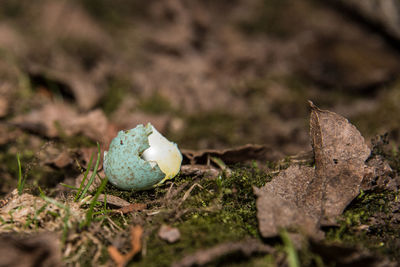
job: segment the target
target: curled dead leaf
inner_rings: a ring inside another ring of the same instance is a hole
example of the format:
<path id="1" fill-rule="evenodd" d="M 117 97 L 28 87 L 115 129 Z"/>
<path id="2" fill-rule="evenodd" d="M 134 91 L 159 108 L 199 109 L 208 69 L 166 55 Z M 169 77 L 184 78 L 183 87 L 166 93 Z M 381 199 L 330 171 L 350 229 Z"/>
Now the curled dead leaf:
<path id="1" fill-rule="evenodd" d="M 343 212 L 344 208 L 358 195 L 361 183 L 366 173 L 366 166 L 365 162 L 368 158 L 371 152 L 364 139 L 354 125 L 350 124 L 347 119 L 335 113 L 317 108 L 311 101 L 310 104 L 311 108 L 310 129 L 311 139 L 315 158 L 316 174 L 320 183 L 314 183 L 318 186 L 313 189 L 316 194 L 322 190 L 323 194 L 323 201 L 322 206 L 324 215 L 329 222 L 335 217 Z M 312 196 L 312 201 L 316 201 Z"/>
<path id="2" fill-rule="evenodd" d="M 298 227 L 307 234 L 316 237 L 320 236 L 319 226 L 335 223 L 335 219 L 358 194 L 363 180 L 369 171 L 365 163 L 371 152 L 360 132 L 345 118 L 335 113 L 317 108 L 311 101 L 310 133 L 315 161 L 315 168 L 304 166 L 292 166 L 282 172 L 270 182 L 260 189 L 254 189 L 254 193 L 258 196 L 257 203 L 259 226 L 262 236 L 267 237 L 276 236 L 280 227 Z"/>

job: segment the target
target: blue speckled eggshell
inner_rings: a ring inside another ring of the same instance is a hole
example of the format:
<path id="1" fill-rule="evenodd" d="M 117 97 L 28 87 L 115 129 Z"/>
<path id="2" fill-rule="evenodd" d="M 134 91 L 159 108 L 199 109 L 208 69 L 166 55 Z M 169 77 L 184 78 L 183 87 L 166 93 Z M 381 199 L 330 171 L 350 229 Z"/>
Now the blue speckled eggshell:
<path id="1" fill-rule="evenodd" d="M 136 128 L 129 130 L 119 132 L 117 136 L 112 141 L 108 152 L 104 157 L 104 170 L 110 182 L 118 188 L 126 190 L 143 190 L 148 189 L 162 181 L 165 175 L 156 164 L 153 168 L 147 161 L 143 160 L 140 156 L 149 146 L 148 137 L 152 132 L 150 124 L 145 127 L 139 124 Z"/>

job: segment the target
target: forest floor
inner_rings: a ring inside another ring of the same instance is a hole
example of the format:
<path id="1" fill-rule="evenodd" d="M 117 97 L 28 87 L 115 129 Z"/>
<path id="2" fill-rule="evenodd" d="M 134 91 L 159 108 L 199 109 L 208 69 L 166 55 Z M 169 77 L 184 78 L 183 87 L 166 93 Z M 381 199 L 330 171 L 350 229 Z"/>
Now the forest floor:
<path id="1" fill-rule="evenodd" d="M 174 0 L 142 2 L 117 0 L 112 6 L 106 0 L 40 1 L 13 1 L 3 0 L 0 12 L 0 265 L 19 266 L 169 266 L 375 266 L 396 266 L 400 261 L 400 204 L 399 200 L 400 144 L 399 107 L 400 97 L 400 41 L 350 12 L 315 0 L 185 1 Z M 117 133 L 151 122 L 163 135 L 177 144 L 183 155 L 182 169 L 177 177 L 147 191 L 121 190 L 106 182 L 103 167 L 103 153 Z"/>

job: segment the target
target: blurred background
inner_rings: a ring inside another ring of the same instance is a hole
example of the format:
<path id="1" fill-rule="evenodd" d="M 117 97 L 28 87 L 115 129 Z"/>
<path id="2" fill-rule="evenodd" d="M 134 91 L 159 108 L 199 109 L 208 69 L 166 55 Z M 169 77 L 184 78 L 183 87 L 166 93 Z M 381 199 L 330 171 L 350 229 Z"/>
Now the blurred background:
<path id="1" fill-rule="evenodd" d="M 322 108 L 334 111 L 348 118 L 367 139 L 388 132 L 394 150 L 399 142 L 400 82 L 400 4 L 397 0 L 329 1 L 305 0 L 221 0 L 217 1 L 153 0 L 148 1 L 132 0 L 35 0 L 0 0 L 0 172 L 5 180 L 12 180 L 16 171 L 15 156 L 18 151 L 24 162 L 29 162 L 47 141 L 56 141 L 68 149 L 93 146 L 99 140 L 105 148 L 117 130 L 133 128 L 136 124 L 150 122 L 170 139 L 178 143 L 181 148 L 201 149 L 234 147 L 248 143 L 265 144 L 276 152 L 276 158 L 310 150 L 308 131 L 308 99 Z M 2 192 L 6 192 L 10 186 L 3 185 Z M 44 162 L 53 156 L 43 156 Z"/>

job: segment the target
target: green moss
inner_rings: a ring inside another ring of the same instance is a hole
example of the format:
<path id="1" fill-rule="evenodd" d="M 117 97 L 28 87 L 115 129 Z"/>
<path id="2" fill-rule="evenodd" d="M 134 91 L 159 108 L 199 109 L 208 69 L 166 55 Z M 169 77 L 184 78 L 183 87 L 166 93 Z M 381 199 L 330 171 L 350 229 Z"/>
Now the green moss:
<path id="1" fill-rule="evenodd" d="M 243 142 L 241 139 L 241 130 L 240 125 L 241 119 L 237 116 L 225 112 L 217 111 L 212 111 L 214 112 L 202 113 L 191 116 L 185 118 L 186 123 L 185 125 L 185 129 L 181 131 L 181 134 L 173 136 L 173 139 L 177 141 L 182 147 L 189 147 L 196 148 L 205 146 L 210 148 L 223 145 L 225 146 L 236 145 Z"/>
<path id="2" fill-rule="evenodd" d="M 342 243 L 348 245 L 356 245 L 375 250 L 399 260 L 400 259 L 399 246 L 396 240 L 400 233 L 400 227 L 391 221 L 391 217 L 393 205 L 397 200 L 399 194 L 392 191 L 376 191 L 372 192 L 363 192 L 358 196 L 344 213 L 339 221 L 339 228 L 331 229 L 327 232 L 327 240 Z"/>
<path id="3" fill-rule="evenodd" d="M 120 79 L 110 79 L 109 84 L 105 94 L 100 103 L 100 107 L 102 108 L 106 115 L 110 115 L 111 113 L 115 111 L 122 102 L 122 101 L 127 95 L 129 91 L 130 84 L 128 80 L 119 78 Z"/>
<path id="4" fill-rule="evenodd" d="M 173 112 L 173 109 L 168 99 L 167 99 L 159 93 L 154 93 L 151 97 L 145 98 L 141 100 L 138 106 L 139 109 L 145 112 L 153 114 L 162 114 L 169 113 Z"/>
<path id="5" fill-rule="evenodd" d="M 208 248 L 227 241 L 238 241 L 248 237 L 260 238 L 257 227 L 255 200 L 252 186 L 262 186 L 269 178 L 266 174 L 256 168 L 237 168 L 230 177 L 224 176 L 217 178 L 203 178 L 197 182 L 201 187 L 196 187 L 192 190 L 188 199 L 179 207 L 178 211 L 174 210 L 174 204 L 169 211 L 152 216 L 151 225 L 155 228 L 147 239 L 147 256 L 132 262 L 131 266 L 169 266 L 172 262 L 180 259 L 184 256 L 200 249 Z M 134 199 L 138 202 L 164 197 L 167 190 L 167 185 L 156 189 L 140 192 L 125 192 L 118 195 Z M 177 227 L 181 233 L 181 238 L 179 242 L 172 244 L 168 244 L 157 236 L 158 228 L 163 222 Z M 177 187 L 187 184 L 187 188 L 194 183 L 191 177 L 180 176 L 174 181 Z M 175 199 L 180 201 L 187 190 L 183 190 Z M 179 211 L 187 211 L 184 215 L 176 217 Z M 108 191 L 111 193 L 112 188 L 108 187 Z M 222 179 L 219 183 L 217 179 Z"/>

